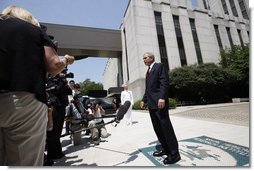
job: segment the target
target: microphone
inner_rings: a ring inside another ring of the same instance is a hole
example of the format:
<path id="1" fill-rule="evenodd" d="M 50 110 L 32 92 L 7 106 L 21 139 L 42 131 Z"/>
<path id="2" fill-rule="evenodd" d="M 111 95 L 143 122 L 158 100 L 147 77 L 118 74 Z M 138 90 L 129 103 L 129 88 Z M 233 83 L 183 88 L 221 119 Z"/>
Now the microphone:
<path id="1" fill-rule="evenodd" d="M 117 124 L 118 122 L 119 124 L 120 120 L 122 120 L 124 116 L 127 112 L 130 106 L 131 106 L 131 102 L 129 101 L 124 101 L 126 102 L 122 105 L 120 107 L 116 115 L 116 119 L 115 120 Z"/>
<path id="2" fill-rule="evenodd" d="M 74 56 L 75 60 L 81 60 L 89 57 L 87 56 L 89 55 L 76 55 Z"/>

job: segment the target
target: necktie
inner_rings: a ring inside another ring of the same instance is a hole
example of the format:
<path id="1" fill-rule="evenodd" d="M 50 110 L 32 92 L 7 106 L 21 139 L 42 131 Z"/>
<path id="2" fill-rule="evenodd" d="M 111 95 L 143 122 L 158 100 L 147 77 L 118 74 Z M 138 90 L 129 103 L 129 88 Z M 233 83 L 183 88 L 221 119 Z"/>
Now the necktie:
<path id="1" fill-rule="evenodd" d="M 147 80 L 150 74 L 150 67 L 149 65 L 146 75 L 146 78 Z"/>

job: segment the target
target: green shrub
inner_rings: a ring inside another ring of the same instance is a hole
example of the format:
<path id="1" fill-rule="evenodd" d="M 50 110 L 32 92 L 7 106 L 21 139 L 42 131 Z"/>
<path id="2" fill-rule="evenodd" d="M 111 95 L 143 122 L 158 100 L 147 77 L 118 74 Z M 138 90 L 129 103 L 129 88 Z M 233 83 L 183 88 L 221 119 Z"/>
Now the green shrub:
<path id="1" fill-rule="evenodd" d="M 176 108 L 176 100 L 171 98 L 169 98 L 169 109 L 173 109 Z M 141 100 L 138 100 L 134 102 L 133 109 L 136 110 L 143 110 L 140 108 L 140 104 Z"/>
<path id="2" fill-rule="evenodd" d="M 175 109 L 177 104 L 175 99 L 171 98 L 169 98 L 169 109 Z"/>
<path id="3" fill-rule="evenodd" d="M 143 110 L 140 108 L 140 104 L 141 100 L 138 100 L 134 102 L 133 109 L 136 110 Z"/>
<path id="4" fill-rule="evenodd" d="M 226 71 L 221 67 L 213 63 L 205 63 L 207 64 L 185 66 L 180 68 L 176 68 L 170 71 L 169 75 L 170 83 L 169 88 L 169 92 L 170 96 L 177 99 L 182 105 L 186 102 L 190 102 L 194 104 L 203 104 L 219 102 L 223 102 L 227 101 L 228 94 L 230 86 L 235 78 L 234 75 Z"/>

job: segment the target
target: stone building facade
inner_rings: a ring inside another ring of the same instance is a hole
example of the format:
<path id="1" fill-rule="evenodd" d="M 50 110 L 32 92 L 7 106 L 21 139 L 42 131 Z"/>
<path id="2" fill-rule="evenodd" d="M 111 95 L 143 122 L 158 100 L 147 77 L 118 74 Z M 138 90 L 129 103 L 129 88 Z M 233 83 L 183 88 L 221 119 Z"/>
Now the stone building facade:
<path id="1" fill-rule="evenodd" d="M 144 93 L 145 83 L 145 75 L 147 68 L 144 64 L 142 59 L 145 52 L 150 52 L 154 53 L 156 61 L 167 64 L 169 70 L 186 65 L 199 64 L 211 62 L 216 63 L 220 62 L 220 49 L 229 48 L 234 45 L 248 44 L 250 41 L 249 4 L 249 0 L 130 0 L 125 12 L 124 18 L 121 26 L 122 48 L 122 58 L 110 58 L 104 72 L 104 89 L 111 87 L 121 86 L 122 83 L 129 82 L 129 89 L 133 91 L 134 100 L 141 99 Z"/>

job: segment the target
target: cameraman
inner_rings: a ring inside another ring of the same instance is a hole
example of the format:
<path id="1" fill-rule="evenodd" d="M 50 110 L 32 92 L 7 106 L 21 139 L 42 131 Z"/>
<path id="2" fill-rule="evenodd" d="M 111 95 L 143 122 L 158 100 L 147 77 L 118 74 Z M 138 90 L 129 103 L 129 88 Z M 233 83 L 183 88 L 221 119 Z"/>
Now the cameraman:
<path id="1" fill-rule="evenodd" d="M 72 101 L 69 104 L 66 108 L 66 116 L 67 118 L 66 123 L 69 123 L 65 125 L 67 125 L 71 131 L 77 131 L 81 129 L 82 127 L 81 122 L 85 121 L 84 118 L 86 111 L 86 110 L 83 105 L 82 100 L 83 102 L 83 98 L 82 94 L 75 94 Z M 81 130 L 80 132 L 74 133 L 73 137 L 74 136 L 77 135 L 75 136 L 81 137 Z M 84 124 L 87 126 L 87 123 Z M 75 140 L 74 143 L 75 145 Z"/>
<path id="2" fill-rule="evenodd" d="M 50 91 L 48 92 L 50 95 L 50 99 L 49 97 L 50 102 L 53 107 L 53 114 L 52 112 L 53 118 L 53 127 L 52 131 L 48 131 L 47 134 L 46 144 L 47 154 L 47 159 L 52 160 L 62 158 L 64 155 L 61 144 L 60 137 L 61 136 L 64 122 L 65 114 L 65 109 L 69 102 L 68 99 L 68 95 L 69 95 L 73 92 L 70 88 L 66 79 L 66 68 L 63 72 L 58 75 L 54 77 L 49 77 L 47 86 Z"/>
<path id="3" fill-rule="evenodd" d="M 47 121 L 47 111 L 45 85 L 46 72 L 53 74 L 57 74 L 63 70 L 66 65 L 74 63 L 74 57 L 66 55 L 64 59 L 60 59 L 57 54 L 49 37 L 40 29 L 40 25 L 30 12 L 22 8 L 12 6 L 5 8 L 0 17 L 0 35 L 1 39 L 0 44 L 0 116 L 0 165 L 17 166 L 43 166 L 43 161 L 45 144 Z"/>

